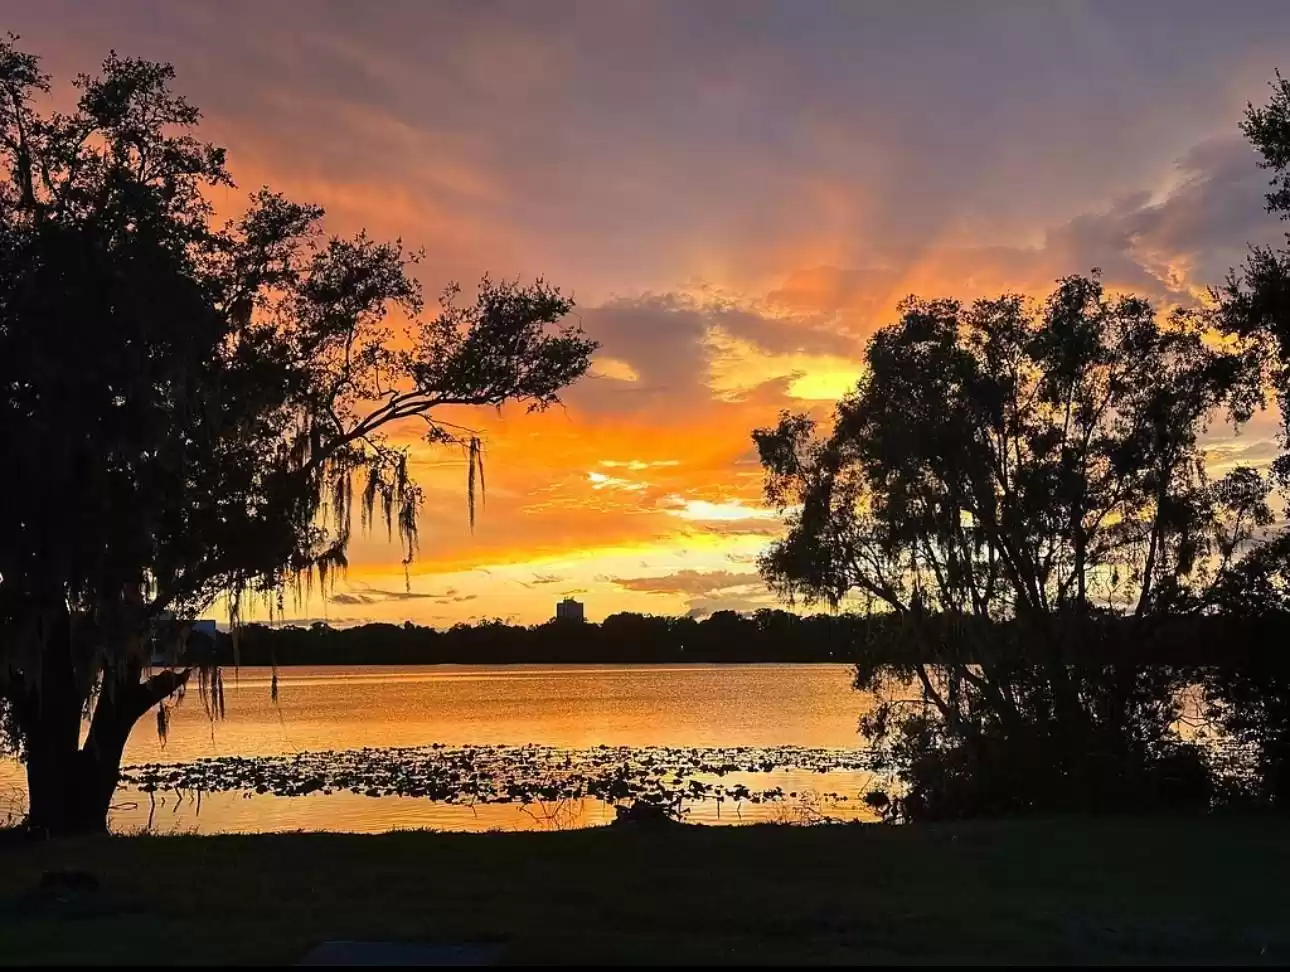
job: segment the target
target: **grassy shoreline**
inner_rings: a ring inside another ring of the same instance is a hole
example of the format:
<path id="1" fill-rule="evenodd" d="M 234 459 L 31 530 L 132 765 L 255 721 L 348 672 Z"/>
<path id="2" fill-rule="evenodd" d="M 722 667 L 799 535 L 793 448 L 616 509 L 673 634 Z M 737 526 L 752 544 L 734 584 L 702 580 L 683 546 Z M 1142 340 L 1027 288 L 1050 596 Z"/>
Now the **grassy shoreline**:
<path id="1" fill-rule="evenodd" d="M 1290 899 L 1283 882 L 1290 871 L 1290 823 L 1267 819 L 1169 819 L 1001 821 L 898 828 L 880 826 L 605 829 L 562 833 L 450 834 L 409 832 L 372 836 L 312 834 L 200 837 L 117 837 L 0 848 L 0 962 L 294 963 L 310 946 L 329 938 L 505 942 L 507 961 L 638 962 L 1283 962 L 1290 958 Z M 34 892 L 42 872 L 56 867 L 90 871 L 102 882 L 98 893 L 58 896 Z"/>

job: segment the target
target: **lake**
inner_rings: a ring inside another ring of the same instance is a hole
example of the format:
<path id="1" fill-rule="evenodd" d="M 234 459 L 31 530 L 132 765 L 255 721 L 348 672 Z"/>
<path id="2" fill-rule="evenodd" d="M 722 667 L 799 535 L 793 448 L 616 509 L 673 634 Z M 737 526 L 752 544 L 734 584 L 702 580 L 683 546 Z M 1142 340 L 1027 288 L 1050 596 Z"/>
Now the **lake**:
<path id="1" fill-rule="evenodd" d="M 559 796 L 552 781 L 593 763 L 601 775 L 621 763 L 648 767 L 648 776 L 695 788 L 684 802 L 688 820 L 739 823 L 817 813 L 846 817 L 866 816 L 859 800 L 871 776 L 850 764 L 860 755 L 856 725 L 869 700 L 851 688 L 852 668 L 846 665 L 655 665 L 346 667 L 300 667 L 280 669 L 278 701 L 271 699 L 271 671 L 257 667 L 225 672 L 226 718 L 211 720 L 194 690 L 175 708 L 164 742 L 150 717 L 138 723 L 124 753 L 126 766 L 220 760 L 220 771 L 186 776 L 180 790 L 121 788 L 110 822 L 117 831 L 250 832 L 300 829 L 369 832 L 418 827 L 469 830 L 588 826 L 612 820 L 613 808 L 604 798 Z M 444 779 L 475 780 L 486 773 L 493 798 L 463 803 L 441 799 Z M 21 802 L 21 768 L 11 763 L 0 767 L 0 787 L 10 807 Z M 307 796 L 281 796 L 281 779 L 308 779 L 315 790 Z M 264 763 L 279 784 L 242 784 L 250 766 Z M 547 796 L 507 798 L 523 784 Z M 347 767 L 336 783 L 330 765 Z"/>

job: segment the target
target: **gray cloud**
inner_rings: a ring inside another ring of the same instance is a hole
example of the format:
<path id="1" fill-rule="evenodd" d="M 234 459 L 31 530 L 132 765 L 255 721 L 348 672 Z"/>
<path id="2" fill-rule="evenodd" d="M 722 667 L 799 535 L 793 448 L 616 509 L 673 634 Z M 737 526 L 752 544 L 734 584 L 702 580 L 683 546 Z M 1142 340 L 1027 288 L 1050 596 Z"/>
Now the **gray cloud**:
<path id="1" fill-rule="evenodd" d="M 560 575 L 552 574 L 536 574 L 528 581 L 515 580 L 519 585 L 528 589 L 532 589 L 539 586 L 544 586 L 563 582 L 566 578 Z"/>
<path id="2" fill-rule="evenodd" d="M 837 265 L 867 267 L 875 251 L 913 251 L 968 231 L 1006 243 L 1152 183 L 1165 163 L 1213 134 L 1231 132 L 1244 99 L 1257 97 L 1290 43 L 1290 6 L 1270 0 L 1225 5 L 1177 0 L 1057 5 L 912 2 L 880 7 L 844 3 L 747 2 L 736 19 L 723 4 L 524 3 L 362 6 L 239 2 L 202 6 L 52 2 L 12 9 L 8 21 L 64 75 L 93 65 L 108 48 L 176 61 L 183 87 L 234 144 L 234 163 L 279 167 L 304 184 L 337 185 L 336 212 L 358 219 L 360 179 L 387 187 L 388 211 L 374 216 L 382 229 L 428 245 L 427 279 L 467 278 L 500 260 L 508 272 L 546 272 L 595 304 L 608 294 L 671 286 L 702 271 L 698 257 L 736 255 L 752 276 L 786 271 L 782 250 L 822 236 L 838 241 Z"/>
<path id="3" fill-rule="evenodd" d="M 613 578 L 612 582 L 623 589 L 652 594 L 678 594 L 694 596 L 745 588 L 764 589 L 762 582 L 756 574 L 738 573 L 724 570 L 703 572 L 692 570 L 683 570 L 672 574 L 654 577 Z"/>
<path id="4" fill-rule="evenodd" d="M 479 594 L 467 594 L 469 595 L 444 596 L 438 597 L 435 603 L 442 605 L 467 602 L 478 599 Z M 453 592 L 448 592 L 451 595 Z"/>
<path id="5" fill-rule="evenodd" d="M 360 604 L 373 604 L 391 601 L 402 601 L 439 598 L 445 596 L 438 593 L 376 589 L 372 588 L 363 588 L 355 590 L 334 593 L 328 598 L 332 603 L 353 605 Z M 454 593 L 450 590 L 448 594 Z"/>
<path id="6" fill-rule="evenodd" d="M 747 595 L 723 594 L 718 596 L 694 598 L 690 600 L 687 616 L 699 618 L 708 616 L 719 611 L 727 610 L 743 613 L 755 611 L 761 608 L 781 606 L 767 593 L 757 594 L 751 593 Z"/>
<path id="7" fill-rule="evenodd" d="M 331 617 L 304 617 L 282 618 L 276 622 L 276 626 L 293 627 L 309 627 L 317 623 L 321 623 L 333 628 L 344 628 L 376 623 L 377 619 L 370 617 L 345 616 Z"/>
<path id="8" fill-rule="evenodd" d="M 1056 227 L 1040 246 L 1064 274 L 1112 262 L 1130 228 L 1162 233 L 1232 232 L 1241 207 L 1213 208 L 1199 226 L 1132 227 L 1121 219 L 1086 221 L 1071 214 L 1134 215 L 1167 166 L 1220 134 L 1231 135 L 1244 100 L 1257 98 L 1290 43 L 1290 6 L 1275 1 L 1222 5 L 1177 1 L 1064 5 L 904 3 L 880 10 L 868 5 L 752 2 L 733 20 L 720 4 L 664 3 L 626 6 L 567 1 L 539 13 L 523 2 L 462 6 L 389 5 L 380 11 L 229 0 L 216 9 L 190 5 L 48 3 L 11 11 L 10 21 L 61 75 L 93 65 L 108 48 L 176 61 L 181 82 L 243 163 L 287 173 L 304 187 L 328 188 L 336 215 L 429 246 L 425 275 L 430 287 L 492 267 L 525 274 L 544 273 L 623 318 L 606 296 L 673 287 L 703 274 L 710 255 L 745 279 L 837 268 L 851 293 L 881 294 L 906 261 L 971 236 L 1010 260 L 1044 227 Z M 629 347 L 653 375 L 636 387 L 602 393 L 639 403 L 685 380 L 688 322 L 655 316 L 637 335 L 680 338 L 669 363 Z M 794 256 L 822 239 L 833 252 L 825 262 Z M 773 328 L 760 336 L 765 347 L 799 340 Z"/>
<path id="9" fill-rule="evenodd" d="M 375 603 L 376 600 L 364 594 L 345 592 L 339 592 L 331 595 L 329 599 L 332 603 L 354 605 Z"/>
<path id="10" fill-rule="evenodd" d="M 1170 187 L 1158 194 L 1143 189 L 1122 195 L 1101 208 L 1090 210 L 1048 227 L 1035 246 L 926 246 L 916 252 L 893 250 L 885 257 L 890 269 L 819 266 L 796 270 L 766 296 L 769 303 L 794 310 L 845 314 L 854 332 L 866 333 L 887 322 L 880 317 L 910 290 L 906 268 L 919 263 L 931 276 L 951 282 L 931 292 L 922 287 L 919 296 L 953 296 L 968 299 L 1014 289 L 1045 292 L 1057 277 L 1101 268 L 1107 283 L 1167 302 L 1191 302 L 1199 290 L 1222 281 L 1228 270 L 1242 261 L 1250 245 L 1280 241 L 1284 227 L 1263 212 L 1267 178 L 1250 146 L 1237 134 L 1203 140 L 1185 151 L 1175 163 Z"/>
<path id="11" fill-rule="evenodd" d="M 581 321 L 588 334 L 602 344 L 598 356 L 627 364 L 635 374 L 635 381 L 594 375 L 571 388 L 564 397 L 571 406 L 593 414 L 646 414 L 663 420 L 687 417 L 697 401 L 709 402 L 712 396 L 708 382 L 714 351 L 709 339 L 714 335 L 729 337 L 770 355 L 795 353 L 855 357 L 860 349 L 852 336 L 829 327 L 818 315 L 801 319 L 779 317 L 714 299 L 709 302 L 682 294 L 670 293 L 617 299 L 581 312 Z M 742 400 L 778 406 L 787 401 L 786 393 L 790 378 L 775 378 L 738 396 Z"/>
<path id="12" fill-rule="evenodd" d="M 773 537 L 781 535 L 783 531 L 782 526 L 774 525 L 769 522 L 765 522 L 761 525 L 745 520 L 735 520 L 733 521 L 715 521 L 699 524 L 693 524 L 695 529 L 704 533 L 726 537 L 745 536 Z"/>

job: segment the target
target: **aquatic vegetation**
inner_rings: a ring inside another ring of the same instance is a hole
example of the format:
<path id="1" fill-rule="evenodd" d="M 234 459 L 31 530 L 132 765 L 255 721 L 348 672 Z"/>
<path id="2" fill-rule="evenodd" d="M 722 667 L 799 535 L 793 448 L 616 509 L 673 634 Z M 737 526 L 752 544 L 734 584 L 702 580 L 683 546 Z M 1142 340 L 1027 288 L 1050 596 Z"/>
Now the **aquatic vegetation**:
<path id="1" fill-rule="evenodd" d="M 707 801 L 759 804 L 797 797 L 780 786 L 759 787 L 727 778 L 734 774 L 770 774 L 777 771 L 803 771 L 821 774 L 869 769 L 869 757 L 864 751 L 795 747 L 730 747 L 726 748 L 600 747 L 572 750 L 539 745 L 446 747 L 438 744 L 424 747 L 368 748 L 262 757 L 226 756 L 179 764 L 149 764 L 127 767 L 120 782 L 139 791 L 224 792 L 302 796 L 346 791 L 375 798 L 393 796 L 422 798 L 451 804 L 530 803 L 592 798 L 612 805 L 643 803 L 679 808 L 685 803 Z M 846 802 L 848 794 L 820 793 L 820 797 Z"/>

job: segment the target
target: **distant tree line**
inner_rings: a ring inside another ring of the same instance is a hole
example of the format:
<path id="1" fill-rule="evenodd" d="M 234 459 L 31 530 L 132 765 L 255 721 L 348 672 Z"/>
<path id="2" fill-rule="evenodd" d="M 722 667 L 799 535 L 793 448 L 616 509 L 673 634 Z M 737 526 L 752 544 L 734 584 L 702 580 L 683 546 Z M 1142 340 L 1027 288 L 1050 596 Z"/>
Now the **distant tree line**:
<path id="1" fill-rule="evenodd" d="M 239 628 L 237 645 L 226 631 L 217 637 L 215 662 L 224 667 L 247 666 L 488 664 L 677 663 L 849 663 L 867 671 L 936 660 L 939 656 L 921 639 L 907 637 L 904 620 L 894 614 L 864 616 L 856 613 L 800 615 L 779 609 L 761 609 L 753 613 L 718 611 L 702 619 L 619 612 L 599 623 L 556 620 L 526 627 L 497 620 L 458 624 L 443 630 L 412 624 L 372 623 L 338 629 L 318 621 L 306 626 L 249 624 Z M 1204 616 L 1178 619 L 1154 629 L 1149 638 L 1130 622 L 1110 627 L 1078 647 L 1077 660 L 1091 663 L 1132 662 L 1204 668 L 1242 660 L 1245 652 L 1290 637 L 1290 614 L 1278 613 L 1255 618 Z M 925 620 L 926 627 L 944 626 L 938 639 L 963 645 L 990 643 L 991 653 L 979 660 L 964 656 L 967 663 L 1009 656 L 1022 663 L 1039 649 L 1017 626 L 1003 621 L 968 637 L 945 616 Z"/>
<path id="2" fill-rule="evenodd" d="M 237 661 L 249 665 L 361 665 L 585 663 L 793 662 L 848 662 L 854 659 L 865 629 L 863 617 L 821 614 L 805 618 L 782 610 L 763 609 L 749 616 L 723 610 L 704 618 L 652 616 L 625 612 L 608 616 L 602 623 L 556 620 L 528 627 L 496 621 L 458 624 L 442 631 L 408 622 L 400 625 L 375 623 L 336 629 L 318 621 L 307 627 L 246 625 L 238 632 Z M 220 663 L 228 667 L 234 663 L 232 638 L 225 635 L 220 638 Z"/>

